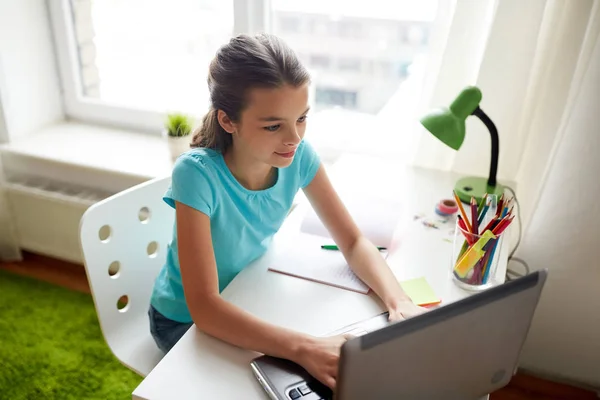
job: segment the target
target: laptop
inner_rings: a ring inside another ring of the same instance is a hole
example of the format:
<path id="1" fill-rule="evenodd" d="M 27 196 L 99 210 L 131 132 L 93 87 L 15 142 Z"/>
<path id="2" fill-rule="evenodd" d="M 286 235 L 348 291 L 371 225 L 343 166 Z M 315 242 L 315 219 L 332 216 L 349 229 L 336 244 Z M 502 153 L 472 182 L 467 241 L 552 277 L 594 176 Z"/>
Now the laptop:
<path id="1" fill-rule="evenodd" d="M 400 322 L 388 323 L 386 313 L 346 327 L 330 334 L 350 333 L 356 336 L 344 343 L 341 349 L 335 395 L 298 365 L 290 361 L 265 355 L 251 361 L 252 372 L 272 400 L 307 400 L 326 399 L 355 400 L 363 399 L 458 400 L 477 399 L 505 386 L 516 372 L 522 347 L 527 336 L 547 275 L 547 270 L 541 270 Z"/>

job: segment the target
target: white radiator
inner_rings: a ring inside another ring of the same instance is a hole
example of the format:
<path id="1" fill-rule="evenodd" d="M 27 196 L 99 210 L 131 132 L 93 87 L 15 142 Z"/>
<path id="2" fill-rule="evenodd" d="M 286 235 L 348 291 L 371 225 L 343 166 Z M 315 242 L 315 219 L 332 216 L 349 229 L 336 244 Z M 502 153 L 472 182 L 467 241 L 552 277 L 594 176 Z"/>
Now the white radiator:
<path id="1" fill-rule="evenodd" d="M 22 162 L 22 156 L 17 161 L 14 156 L 3 153 L 5 179 L 2 184 L 11 219 L 13 235 L 21 249 L 76 263 L 83 263 L 79 242 L 79 223 L 82 215 L 90 205 L 113 194 L 146 180 L 142 177 L 135 177 L 96 171 L 71 165 L 37 165 L 35 173 L 25 173 L 19 166 Z M 49 178 L 49 171 L 53 172 L 53 178 Z M 6 238 L 0 237 L 0 244 Z M 85 183 L 95 188 L 86 187 Z M 7 235 L 0 231 L 0 235 Z"/>
<path id="2" fill-rule="evenodd" d="M 79 263 L 83 262 L 80 251 L 79 242 L 79 221 L 86 209 L 95 202 L 106 196 L 98 192 L 86 191 L 56 186 L 38 181 L 30 180 L 30 181 L 6 183 L 6 190 L 19 245 L 22 249 L 73 262 Z"/>

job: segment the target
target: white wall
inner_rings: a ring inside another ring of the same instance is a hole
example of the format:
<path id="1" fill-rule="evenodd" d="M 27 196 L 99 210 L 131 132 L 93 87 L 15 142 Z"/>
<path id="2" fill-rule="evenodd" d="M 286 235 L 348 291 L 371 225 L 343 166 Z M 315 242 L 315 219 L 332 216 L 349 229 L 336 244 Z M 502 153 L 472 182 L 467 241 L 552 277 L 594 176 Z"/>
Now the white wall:
<path id="1" fill-rule="evenodd" d="M 600 387 L 600 162 L 598 155 L 600 147 L 600 133 L 597 114 L 600 109 L 600 37 L 597 36 L 588 68 L 584 73 L 583 82 L 574 100 L 572 112 L 565 126 L 565 133 L 551 165 L 549 173 L 518 254 L 528 261 L 532 269 L 549 268 L 549 278 L 523 353 L 523 367 L 540 372 L 590 384 Z"/>
<path id="2" fill-rule="evenodd" d="M 15 138 L 63 118 L 62 102 L 51 33 L 48 11 L 44 0 L 0 0 L 0 88 L 1 104 L 9 138 Z M 0 143 L 7 136 L 0 134 Z"/>
<path id="3" fill-rule="evenodd" d="M 0 0 L 0 144 L 33 132 L 39 128 L 64 118 L 58 77 L 47 8 L 44 0 Z M 12 222 L 6 193 L 2 188 L 2 172 L 0 166 L 0 259 L 11 260 L 20 258 L 15 228 Z"/>

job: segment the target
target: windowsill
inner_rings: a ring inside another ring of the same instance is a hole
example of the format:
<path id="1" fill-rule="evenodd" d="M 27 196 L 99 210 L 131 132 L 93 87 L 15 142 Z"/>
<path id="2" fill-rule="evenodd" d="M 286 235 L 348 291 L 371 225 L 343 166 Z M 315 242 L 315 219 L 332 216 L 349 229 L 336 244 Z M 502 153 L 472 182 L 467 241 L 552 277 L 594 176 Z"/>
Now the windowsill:
<path id="1" fill-rule="evenodd" d="M 166 142 L 162 138 L 150 135 L 80 123 L 65 122 L 44 129 L 34 134 L 19 138 L 7 144 L 0 146 L 0 153 L 7 153 L 49 162 L 70 165 L 93 170 L 126 175 L 143 179 L 149 179 L 170 174 L 172 164 Z"/>
<path id="2" fill-rule="evenodd" d="M 166 140 L 158 136 L 76 122 L 62 122 L 0 146 L 0 153 L 5 173 L 9 182 L 48 182 L 66 187 L 85 188 L 104 193 L 115 193 L 142 182 L 155 178 L 170 175 L 173 165 Z M 375 116 L 336 109 L 313 114 L 306 137 L 316 149 L 326 165 L 333 164 L 341 155 L 351 153 L 383 157 L 402 158 L 402 134 L 390 134 L 389 129 L 382 129 Z"/>

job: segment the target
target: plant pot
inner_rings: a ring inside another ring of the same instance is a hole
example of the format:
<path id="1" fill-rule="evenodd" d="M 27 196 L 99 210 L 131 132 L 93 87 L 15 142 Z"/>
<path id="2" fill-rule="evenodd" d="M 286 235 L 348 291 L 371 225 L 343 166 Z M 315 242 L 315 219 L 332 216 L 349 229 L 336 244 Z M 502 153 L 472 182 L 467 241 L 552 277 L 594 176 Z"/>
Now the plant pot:
<path id="1" fill-rule="evenodd" d="M 183 136 L 170 136 L 165 134 L 167 141 L 171 158 L 173 161 L 180 155 L 190 149 L 191 135 Z"/>

